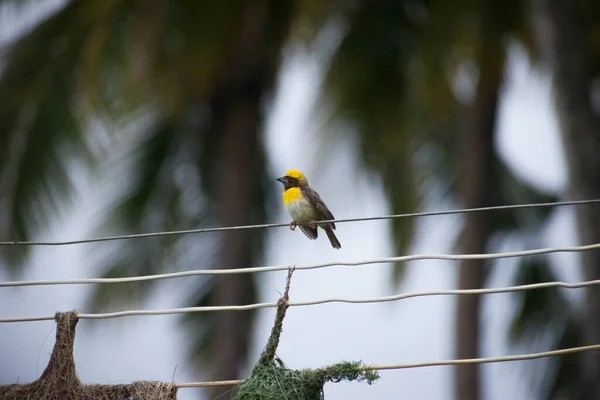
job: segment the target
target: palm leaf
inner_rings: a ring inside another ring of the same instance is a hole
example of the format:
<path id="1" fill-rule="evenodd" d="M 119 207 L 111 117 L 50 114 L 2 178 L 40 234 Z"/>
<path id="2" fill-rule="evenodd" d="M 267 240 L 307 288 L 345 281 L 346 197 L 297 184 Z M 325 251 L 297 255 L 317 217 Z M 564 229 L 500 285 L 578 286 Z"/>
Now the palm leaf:
<path id="1" fill-rule="evenodd" d="M 354 7 L 348 7 L 344 14 L 348 28 L 331 60 L 325 77 L 322 103 L 328 104 L 331 118 L 325 129 L 340 121 L 351 124 L 358 133 L 358 146 L 364 167 L 380 175 L 394 213 L 410 212 L 415 210 L 419 201 L 413 157 L 415 135 L 409 134 L 403 121 L 406 97 L 406 74 L 415 39 L 415 27 L 402 2 L 373 1 L 360 3 Z M 391 223 L 396 251 L 400 253 L 406 252 L 411 242 L 415 222 L 410 219 L 396 219 Z M 402 273 L 402 268 L 396 268 L 394 274 L 399 280 Z"/>
<path id="2" fill-rule="evenodd" d="M 132 154 L 126 152 L 126 157 L 134 157 L 135 173 L 127 182 L 128 192 L 109 212 L 110 217 L 100 227 L 99 231 L 138 232 L 151 232 L 190 229 L 205 219 L 207 211 L 198 185 L 199 179 L 193 168 L 181 179 L 177 175 L 179 165 L 189 165 L 192 155 L 185 151 L 194 147 L 187 145 L 188 136 L 184 125 L 178 119 L 162 120 L 160 125 L 149 132 Z M 116 244 L 113 252 L 104 252 L 110 257 L 102 257 L 98 262 L 105 267 L 105 276 L 124 276 L 154 274 L 169 269 L 193 268 L 196 261 L 182 263 L 179 258 L 186 257 L 176 250 L 188 241 L 186 237 L 172 236 L 163 236 Z M 95 287 L 90 298 L 90 305 L 93 309 L 112 306 L 134 298 L 141 302 L 154 289 L 154 282 L 118 285 L 114 287 L 104 286 Z M 207 248 L 203 240 L 197 238 L 197 245 L 191 248 Z M 186 204 L 198 204 L 191 208 Z"/>
<path id="3" fill-rule="evenodd" d="M 88 32 L 85 24 L 71 24 L 84 7 L 81 2 L 74 2 L 48 18 L 9 48 L 4 55 L 5 66 L 0 77 L 0 95 L 4 100 L 0 106 L 0 165 L 2 169 L 0 185 L 3 189 L 0 198 L 7 211 L 3 217 L 1 235 L 7 240 L 29 240 L 33 232 L 46 224 L 49 216 L 56 212 L 58 206 L 71 195 L 71 185 L 67 171 L 67 161 L 63 156 L 64 145 L 75 150 L 82 160 L 89 156 L 73 105 L 74 78 L 77 72 L 70 60 L 79 56 L 82 41 Z M 27 247 L 12 247 L 2 254 L 14 270 L 26 254 Z M 30 218 L 32 212 L 38 217 L 35 221 Z"/>

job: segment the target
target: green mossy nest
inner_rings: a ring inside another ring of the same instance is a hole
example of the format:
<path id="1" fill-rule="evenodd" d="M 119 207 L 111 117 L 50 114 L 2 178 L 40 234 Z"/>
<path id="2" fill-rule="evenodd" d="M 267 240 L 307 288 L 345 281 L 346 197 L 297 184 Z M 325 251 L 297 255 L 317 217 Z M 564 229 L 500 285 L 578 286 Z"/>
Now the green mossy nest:
<path id="1" fill-rule="evenodd" d="M 323 368 L 295 370 L 289 369 L 277 358 L 275 362 L 256 365 L 250 377 L 234 389 L 233 399 L 238 400 L 319 400 L 324 399 L 324 383 L 329 382 L 352 381 L 366 381 L 369 385 L 380 378 L 377 372 L 366 368 L 359 362 L 344 362 Z"/>

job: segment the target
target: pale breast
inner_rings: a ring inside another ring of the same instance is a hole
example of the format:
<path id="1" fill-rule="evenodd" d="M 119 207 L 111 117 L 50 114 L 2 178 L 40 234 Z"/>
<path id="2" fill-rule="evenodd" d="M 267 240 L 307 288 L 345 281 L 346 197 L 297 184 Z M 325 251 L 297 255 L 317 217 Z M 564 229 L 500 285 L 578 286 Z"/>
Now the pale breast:
<path id="1" fill-rule="evenodd" d="M 309 222 L 315 219 L 315 213 L 309 202 L 303 197 L 301 197 L 287 203 L 285 207 L 288 213 L 293 220 L 297 222 Z"/>

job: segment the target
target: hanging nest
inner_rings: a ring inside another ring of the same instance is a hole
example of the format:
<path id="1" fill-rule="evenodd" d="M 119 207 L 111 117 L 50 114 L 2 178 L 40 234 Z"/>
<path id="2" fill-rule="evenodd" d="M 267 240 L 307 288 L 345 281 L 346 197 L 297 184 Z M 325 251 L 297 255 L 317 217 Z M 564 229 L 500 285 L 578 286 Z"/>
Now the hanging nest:
<path id="1" fill-rule="evenodd" d="M 250 377 L 234 388 L 233 396 L 234 400 L 324 400 L 323 386 L 327 382 L 356 381 L 366 381 L 370 385 L 379 378 L 377 371 L 367 368 L 359 362 L 345 362 L 318 369 L 310 369 L 294 370 L 288 369 L 280 359 L 275 356 L 283 326 L 283 321 L 288 307 L 290 282 L 294 268 L 289 269 L 284 295 L 279 299 L 275 321 L 270 337 L 264 350 Z"/>
<path id="2" fill-rule="evenodd" d="M 56 313 L 55 319 L 57 323 L 56 341 L 48 365 L 39 379 L 29 384 L 20 384 L 0 385 L 0 400 L 20 400 L 24 399 L 43 400 L 175 400 L 177 389 L 173 383 L 150 381 L 142 381 L 125 384 L 102 385 L 94 384 L 88 385 L 82 384 L 76 374 L 73 352 L 75 335 L 75 328 L 78 321 L 77 313 L 73 311 L 66 313 Z"/>

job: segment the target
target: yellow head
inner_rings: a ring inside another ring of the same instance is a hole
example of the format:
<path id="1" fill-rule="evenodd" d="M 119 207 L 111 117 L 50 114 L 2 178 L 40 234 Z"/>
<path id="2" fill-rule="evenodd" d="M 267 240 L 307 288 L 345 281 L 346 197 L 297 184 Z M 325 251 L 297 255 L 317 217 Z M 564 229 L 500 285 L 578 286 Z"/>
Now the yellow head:
<path id="1" fill-rule="evenodd" d="M 292 169 L 287 171 L 286 175 L 276 179 L 284 185 L 284 189 L 288 189 L 292 187 L 296 187 L 302 185 L 307 185 L 308 183 L 306 178 L 302 172 Z"/>
<path id="2" fill-rule="evenodd" d="M 307 180 L 303 173 L 300 172 L 300 171 L 293 169 L 289 170 L 288 170 L 285 176 L 286 177 L 298 180 L 301 183 L 307 183 Z"/>

